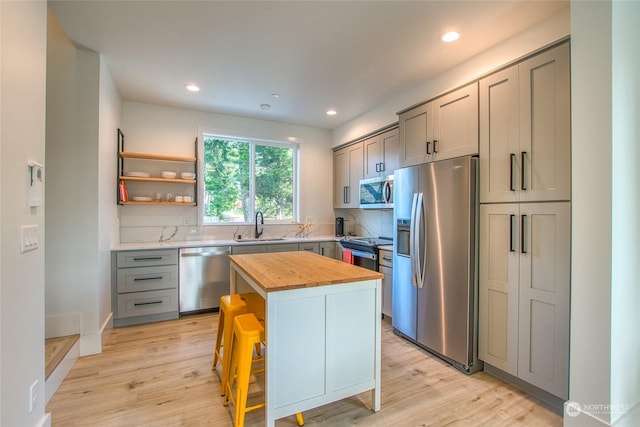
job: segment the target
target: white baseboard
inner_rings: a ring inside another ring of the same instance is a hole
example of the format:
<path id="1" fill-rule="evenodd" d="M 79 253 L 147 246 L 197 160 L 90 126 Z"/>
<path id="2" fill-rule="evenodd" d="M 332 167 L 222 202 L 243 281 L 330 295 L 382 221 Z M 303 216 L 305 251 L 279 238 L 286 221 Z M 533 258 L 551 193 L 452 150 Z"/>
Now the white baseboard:
<path id="1" fill-rule="evenodd" d="M 45 382 L 45 407 L 75 363 L 79 356 L 79 341 L 75 343 Z"/>
<path id="2" fill-rule="evenodd" d="M 51 427 L 51 414 L 46 412 L 36 426 L 39 427 Z"/>
<path id="3" fill-rule="evenodd" d="M 102 324 L 100 331 L 94 334 L 88 335 L 81 335 L 80 340 L 80 357 L 101 353 L 104 345 L 113 328 L 113 313 L 110 313 L 106 320 Z"/>

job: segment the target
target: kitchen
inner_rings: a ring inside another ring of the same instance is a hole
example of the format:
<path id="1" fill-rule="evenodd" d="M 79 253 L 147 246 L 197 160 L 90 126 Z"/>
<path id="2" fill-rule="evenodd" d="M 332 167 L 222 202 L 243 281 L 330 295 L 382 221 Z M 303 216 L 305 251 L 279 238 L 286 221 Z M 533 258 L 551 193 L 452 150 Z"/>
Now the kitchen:
<path id="1" fill-rule="evenodd" d="M 113 199 L 111 195 L 113 190 L 105 191 L 108 194 L 105 194 L 105 199 L 109 199 L 109 203 L 106 202 L 104 203 L 105 211 L 99 211 L 103 213 L 98 214 L 97 209 L 94 208 L 94 209 L 93 213 L 89 212 L 87 212 L 92 214 L 90 215 L 107 215 L 103 212 L 108 212 L 108 209 L 112 209 L 112 203 Z M 87 317 L 89 318 L 85 319 L 85 324 L 87 328 L 91 328 L 87 330 L 89 330 L 94 329 L 92 330 L 98 331 L 100 322 L 99 320 L 91 317 Z M 68 201 L 80 206 L 84 206 L 85 203 L 87 203 L 87 198 L 91 198 L 95 197 L 94 191 L 90 189 L 89 189 L 85 192 L 81 194 L 86 195 L 86 197 L 84 197 L 77 203 L 75 203 L 71 200 Z M 70 233 L 65 236 L 66 237 L 70 237 L 75 239 L 75 238 L 79 239 L 79 244 L 85 245 L 86 243 L 90 248 L 92 244 L 90 240 L 88 241 L 84 240 L 82 234 L 83 233 Z M 577 36 L 579 41 L 580 39 L 580 35 L 584 35 L 584 33 L 580 33 L 579 31 L 580 27 L 576 28 L 573 27 L 574 24 L 572 24 L 572 40 L 575 41 Z M 572 9 L 573 7 L 577 8 L 575 13 L 579 16 L 572 16 L 572 18 L 578 18 L 582 17 L 584 20 L 584 15 L 580 15 L 579 12 L 581 11 L 587 15 L 585 16 L 589 16 L 588 11 L 590 10 L 585 11 L 584 9 L 580 9 L 580 6 L 572 5 Z M 373 225 L 371 226 L 372 230 L 370 230 L 374 232 L 378 231 L 378 227 L 382 228 L 383 226 L 384 225 L 379 225 L 374 222 L 378 220 L 378 217 L 377 219 L 374 214 L 373 222 L 374 221 Z M 336 134 L 339 136 L 335 137 L 336 142 L 337 141 L 347 141 L 354 138 L 345 137 L 347 138 L 342 138 L 340 137 L 341 131 L 337 131 Z M 14 376 L 7 374 L 5 373 L 7 372 L 3 372 L 3 384 L 5 383 L 5 379 L 10 379 Z M 112 171 L 115 170 L 115 166 L 112 170 L 108 172 L 108 175 L 110 175 L 110 177 L 106 178 L 106 180 L 112 182 L 112 176 L 113 172 Z M 109 132 L 108 136 L 109 137 L 105 136 L 105 140 L 108 138 L 109 141 L 113 141 L 113 136 L 111 132 Z M 581 381 L 587 381 L 585 380 L 581 380 L 577 377 L 573 375 L 572 376 L 572 381 L 578 381 L 579 384 L 580 382 Z M 330 158 L 325 157 L 327 166 L 330 167 Z M 3 17 L 7 16 L 6 13 L 10 13 L 12 11 L 9 9 L 5 9 L 5 14 Z M 606 398 L 601 398 L 597 396 L 593 398 L 599 399 L 601 399 L 597 401 L 605 401 Z M 127 133 L 130 135 L 131 133 L 132 132 L 136 132 L 133 130 L 128 128 Z M 126 108 L 130 107 L 134 109 L 135 109 L 136 106 L 128 106 L 125 104 L 124 108 L 127 109 Z M 54 168 L 47 169 L 50 173 L 54 173 Z M 325 219 L 325 224 L 332 224 L 332 221 L 326 220 Z M 104 271 L 105 267 L 108 270 L 108 266 L 105 266 L 101 264 L 100 266 Z M 3 338 L 3 348 L 5 348 L 5 346 L 6 342 L 4 336 Z M 3 299 L 3 312 L 5 312 L 5 304 Z M 576 128 L 574 125 L 574 137 L 575 139 L 576 132 Z M 342 133 L 345 134 L 349 132 L 345 129 L 346 130 L 342 130 Z M 319 214 L 316 218 L 316 219 L 320 221 L 321 217 Z M 609 383 L 610 380 L 604 379 L 604 383 Z M 10 380 L 8 383 L 8 387 L 10 387 L 12 383 Z M 337 214 L 335 215 L 340 215 L 348 218 L 348 216 L 346 215 Z M 14 313 L 16 312 L 9 310 L 11 311 L 7 311 L 7 313 Z M 605 348 L 609 348 L 610 344 L 606 344 Z M 6 394 L 8 393 L 3 393 L 3 398 L 8 395 Z M 160 233 L 155 233 L 153 234 L 157 237 Z M 111 188 L 113 184 L 109 184 L 108 188 Z M 189 137 L 190 138 L 193 136 L 191 131 Z M 600 373 L 600 372 L 601 371 L 598 371 L 598 375 L 605 375 Z M 82 254 L 73 254 L 73 256 L 77 256 Z M 353 134 L 352 137 L 355 137 L 359 135 Z M 394 113 L 399 109 L 394 109 L 393 113 Z M 86 154 L 90 155 L 94 155 L 96 154 L 88 153 Z M 89 260 L 92 262 L 97 266 L 96 262 Z M 587 265 L 593 265 L 593 263 L 587 263 Z M 96 340 L 92 341 L 92 342 L 95 347 L 95 341 Z M 329 215 L 333 216 L 333 212 L 332 211 Z M 4 279 L 3 282 L 3 288 L 5 284 L 5 283 Z M 23 318 L 23 315 L 20 315 L 19 318 Z M 577 390 L 581 389 L 580 388 L 578 383 L 578 389 L 575 389 Z M 582 245 L 585 247 L 589 246 L 588 244 L 586 245 Z M 67 254 L 67 256 L 72 256 L 72 254 Z M 575 338 L 576 340 L 580 337 L 576 336 Z M 48 210 L 47 217 L 49 217 L 49 212 Z M 589 322 L 587 323 L 590 325 L 593 323 Z M 3 358 L 3 364 L 6 359 Z M 574 101 L 574 109 L 576 103 Z M 134 139 L 130 136 L 128 137 L 131 139 Z M 111 158 L 115 159 L 115 155 Z M 574 186 L 574 191 L 575 193 L 576 189 Z M 575 252 L 574 254 L 574 262 L 575 260 Z M 574 280 L 575 278 L 575 270 L 574 272 Z M 589 177 L 589 174 L 584 175 Z M 95 308 L 94 310 L 93 309 L 94 313 L 96 312 Z M 574 362 L 577 363 L 581 363 L 578 361 Z M 409 104 L 405 104 L 405 106 L 411 104 L 407 103 Z M 575 170 L 573 174 L 577 173 Z M 5 219 L 4 215 L 3 217 L 3 221 Z M 49 236 L 47 236 L 47 241 L 49 238 Z M 126 126 L 122 126 L 125 128 L 126 130 Z M 320 132 L 321 135 L 324 132 Z M 575 181 L 573 185 L 576 185 Z M 56 212 L 52 212 L 53 215 Z M 94 279 L 90 279 L 91 282 Z M 576 387 L 572 387 L 573 390 Z M 585 394 L 588 391 L 584 391 Z M 3 251 L 3 255 L 4 253 L 6 251 Z M 609 371 L 605 369 L 604 371 Z M 10 12 L 6 12 L 8 10 Z M 578 21 L 576 22 L 580 22 L 582 21 Z M 4 179 L 4 175 L 3 173 L 3 177 Z M 107 229 L 107 233 L 108 235 L 108 231 Z M 3 322 L 4 326 L 5 322 Z M 580 58 L 580 56 L 577 57 Z M 106 157 L 109 158 L 109 156 Z M 5 271 L 4 268 L 3 271 Z M 68 295 L 71 296 L 71 294 Z M 581 353 L 584 354 L 584 352 Z M 577 32 L 578 34 L 575 33 Z M 553 40 L 548 40 L 551 41 Z M 575 110 L 574 113 L 575 115 Z M 330 199 L 330 194 L 329 197 Z M 78 225 L 77 223 L 76 226 Z M 89 237 L 91 236 L 86 236 Z M 90 297 L 93 298 L 95 297 Z M 10 360 L 12 359 L 7 359 Z"/>

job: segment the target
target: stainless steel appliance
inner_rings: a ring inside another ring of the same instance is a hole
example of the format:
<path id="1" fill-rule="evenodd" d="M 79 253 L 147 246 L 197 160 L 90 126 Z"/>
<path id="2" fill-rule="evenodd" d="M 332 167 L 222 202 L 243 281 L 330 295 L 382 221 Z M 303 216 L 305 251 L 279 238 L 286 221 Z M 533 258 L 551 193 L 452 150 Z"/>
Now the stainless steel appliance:
<path id="1" fill-rule="evenodd" d="M 181 314 L 209 311 L 219 307 L 220 297 L 230 292 L 230 263 L 229 259 L 230 249 L 229 245 L 212 247 L 184 248 L 179 250 L 179 310 Z"/>
<path id="2" fill-rule="evenodd" d="M 385 245 L 389 245 L 393 243 L 393 238 L 381 236 L 379 237 L 352 237 L 340 239 L 340 244 L 342 248 L 349 249 L 353 253 L 354 264 L 375 271 L 379 271 L 379 263 L 378 246 Z"/>
<path id="3" fill-rule="evenodd" d="M 476 309 L 477 305 L 476 244 L 477 203 L 476 190 L 477 158 L 468 156 L 420 165 L 395 171 L 394 231 L 394 266 L 393 270 L 392 325 L 395 332 L 446 360 L 462 371 L 469 373 L 481 368 L 477 358 Z"/>
<path id="4" fill-rule="evenodd" d="M 359 197 L 360 203 L 359 207 L 363 209 L 389 209 L 393 208 L 393 184 L 394 178 L 393 174 L 388 176 L 363 179 L 359 181 Z"/>

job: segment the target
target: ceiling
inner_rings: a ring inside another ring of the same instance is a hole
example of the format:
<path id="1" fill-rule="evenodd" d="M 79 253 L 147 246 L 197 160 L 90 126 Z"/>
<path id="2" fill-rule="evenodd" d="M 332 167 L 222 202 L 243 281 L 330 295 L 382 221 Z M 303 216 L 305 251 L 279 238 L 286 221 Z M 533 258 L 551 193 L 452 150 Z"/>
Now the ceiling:
<path id="1" fill-rule="evenodd" d="M 367 111 L 387 97 L 411 87 L 458 64 L 569 7 L 567 0 L 524 1 L 133 1 L 49 1 L 49 6 L 74 44 L 102 53 L 109 67 L 121 96 L 125 100 L 186 108 L 332 129 Z M 440 43 L 439 35 L 450 29 L 459 31 L 462 38 L 451 44 Z M 186 91 L 184 84 L 195 81 L 202 89 L 196 93 Z M 325 115 L 330 107 L 338 111 L 334 117 Z M 260 104 L 270 104 L 270 110 L 263 110 Z"/>

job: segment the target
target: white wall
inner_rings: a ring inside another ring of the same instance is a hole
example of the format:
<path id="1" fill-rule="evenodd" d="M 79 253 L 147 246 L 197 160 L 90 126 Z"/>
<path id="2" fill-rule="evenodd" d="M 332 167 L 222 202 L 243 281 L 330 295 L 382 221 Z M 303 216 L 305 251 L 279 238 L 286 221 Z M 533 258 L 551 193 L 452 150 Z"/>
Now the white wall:
<path id="1" fill-rule="evenodd" d="M 47 13 L 45 2 L 14 2 L 0 1 L 0 109 L 0 219 L 0 393 L 0 426 L 27 426 L 46 425 L 49 420 L 44 411 L 44 258 L 45 248 L 43 207 L 29 208 L 28 202 L 27 160 L 45 163 L 45 116 L 46 28 Z M 20 225 L 35 224 L 39 230 L 40 248 L 20 255 Z M 30 413 L 28 406 L 29 388 L 35 380 L 40 398 Z"/>
<path id="2" fill-rule="evenodd" d="M 570 399 L 584 409 L 577 417 L 565 416 L 565 426 L 637 426 L 640 422 L 640 370 L 637 362 L 640 358 L 640 338 L 635 327 L 640 323 L 640 290 L 638 286 L 640 251 L 638 244 L 640 213 L 638 190 L 640 179 L 637 165 L 640 158 L 638 119 L 640 112 L 640 59 L 636 43 L 640 35 L 636 22 L 640 14 L 640 3 L 611 1 L 587 2 L 573 1 L 571 14 L 572 38 L 572 183 L 573 187 L 572 244 L 572 289 Z"/>
<path id="3" fill-rule="evenodd" d="M 523 57 L 530 53 L 569 35 L 569 11 L 567 10 L 544 22 L 528 29 L 508 40 L 475 56 L 442 74 L 421 83 L 392 97 L 358 117 L 337 128 L 333 132 L 333 146 L 338 146 L 398 121 L 396 113 L 411 106 L 431 99 L 439 94 L 470 82 L 508 63 Z"/>
<path id="4" fill-rule="evenodd" d="M 319 235 L 333 233 L 332 185 L 333 156 L 330 147 L 330 132 L 319 129 L 276 122 L 131 102 L 124 102 L 122 118 L 125 137 L 125 150 L 151 153 L 193 156 L 195 139 L 201 130 L 227 135 L 287 142 L 289 137 L 295 137 L 300 146 L 300 216 L 303 221 L 306 216 L 311 216 L 318 225 L 314 231 Z M 119 206 L 120 238 L 122 242 L 143 241 L 157 241 L 164 226 L 171 226 L 171 232 L 174 226 L 179 226 L 180 230 L 174 241 L 189 238 L 188 233 L 198 227 L 182 227 L 184 218 L 189 217 L 195 225 L 198 207 L 176 206 Z M 204 239 L 228 239 L 239 233 L 249 236 L 251 226 L 240 227 L 225 225 L 198 228 L 198 237 Z M 265 238 L 295 233 L 296 229 L 292 226 L 267 226 L 265 228 Z M 158 189 L 149 187 L 150 194 Z"/>
<path id="5" fill-rule="evenodd" d="M 46 148 L 49 176 L 46 192 L 47 255 L 45 264 L 46 278 L 46 333 L 48 337 L 80 333 L 80 355 L 96 354 L 102 350 L 102 332 L 110 326 L 111 311 L 110 284 L 110 248 L 116 226 L 114 194 L 115 150 L 113 143 L 120 113 L 119 108 L 120 102 L 109 72 L 97 53 L 76 48 L 68 38 L 53 14 L 49 14 L 47 70 L 48 87 L 47 94 L 47 139 Z"/>

